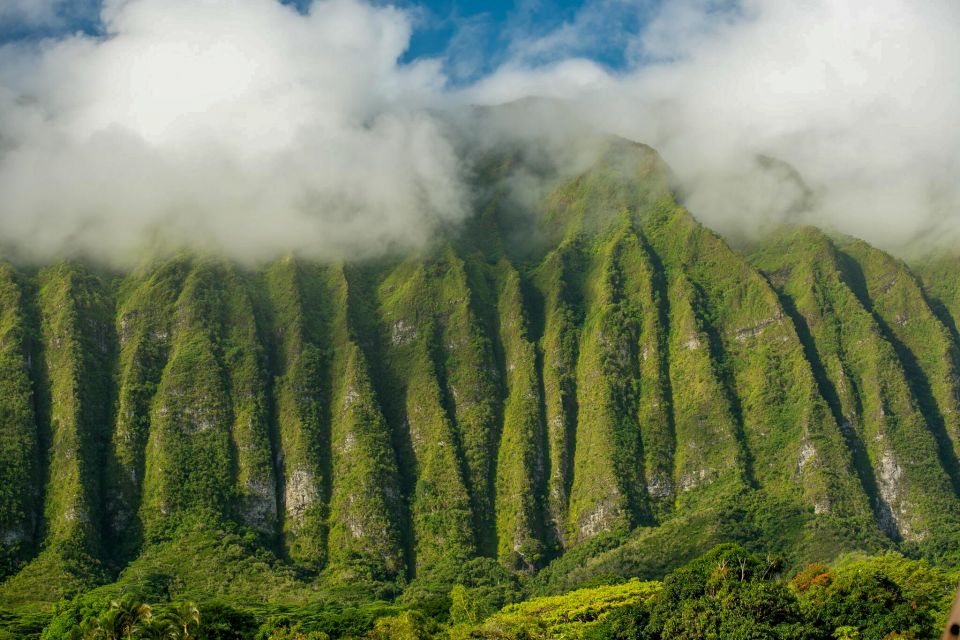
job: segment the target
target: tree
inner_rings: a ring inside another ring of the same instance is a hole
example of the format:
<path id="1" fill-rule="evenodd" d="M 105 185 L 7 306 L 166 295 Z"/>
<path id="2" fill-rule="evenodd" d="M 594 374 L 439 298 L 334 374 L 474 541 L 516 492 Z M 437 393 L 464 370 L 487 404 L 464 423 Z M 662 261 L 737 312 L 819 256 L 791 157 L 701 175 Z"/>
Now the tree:
<path id="1" fill-rule="evenodd" d="M 130 628 L 131 634 L 124 635 L 125 624 L 126 620 L 122 612 L 117 608 L 111 608 L 99 616 L 99 622 L 103 640 L 122 640 L 132 637 L 132 625 Z"/>
<path id="2" fill-rule="evenodd" d="M 132 594 L 126 594 L 119 599 L 111 602 L 110 609 L 101 619 L 103 625 L 114 638 L 126 640 L 132 640 L 135 626 L 142 622 L 150 620 L 152 616 L 152 610 L 150 606 L 144 603 Z"/>
<path id="3" fill-rule="evenodd" d="M 860 636 L 859 628 L 847 625 L 845 626 L 841 626 L 836 628 L 833 633 L 833 638 L 836 640 L 858 640 Z"/>
<path id="4" fill-rule="evenodd" d="M 460 624 L 475 625 L 481 622 L 484 618 L 487 612 L 482 610 L 483 603 L 477 598 L 471 596 L 470 590 L 459 583 L 453 587 L 450 594 L 451 604 L 449 618 L 450 624 L 455 625 Z"/>
<path id="5" fill-rule="evenodd" d="M 805 632 L 801 610 L 793 593 L 782 583 L 770 577 L 777 565 L 774 561 L 757 556 L 736 545 L 723 544 L 666 577 L 661 591 L 650 600 L 648 610 L 650 617 L 647 626 L 648 635 L 664 640 L 697 637 L 743 638 L 756 637 L 801 638 Z"/>
<path id="6" fill-rule="evenodd" d="M 138 640 L 178 640 L 182 637 L 178 629 L 168 620 L 161 618 L 152 618 L 150 619 L 141 621 L 134 626 L 133 633 Z"/>
<path id="7" fill-rule="evenodd" d="M 152 610 L 150 606 L 144 603 L 131 594 L 126 594 L 118 600 L 111 601 L 109 608 L 98 616 L 91 616 L 85 619 L 71 630 L 70 635 L 71 640 L 134 640 L 135 636 L 135 628 L 142 623 L 149 621 L 152 617 Z"/>
<path id="8" fill-rule="evenodd" d="M 369 636 L 375 640 L 427 640 L 432 636 L 427 628 L 428 622 L 423 615 L 415 611 L 406 611 L 396 616 L 384 617 L 377 620 Z"/>
<path id="9" fill-rule="evenodd" d="M 106 640 L 106 634 L 102 627 L 99 619 L 91 615 L 72 629 L 70 635 L 70 640 Z"/>
<path id="10" fill-rule="evenodd" d="M 191 602 L 181 602 L 166 614 L 165 618 L 170 624 L 176 628 L 178 635 L 176 636 L 178 640 L 193 640 L 197 637 L 197 633 L 200 625 L 200 612 L 197 606 Z"/>

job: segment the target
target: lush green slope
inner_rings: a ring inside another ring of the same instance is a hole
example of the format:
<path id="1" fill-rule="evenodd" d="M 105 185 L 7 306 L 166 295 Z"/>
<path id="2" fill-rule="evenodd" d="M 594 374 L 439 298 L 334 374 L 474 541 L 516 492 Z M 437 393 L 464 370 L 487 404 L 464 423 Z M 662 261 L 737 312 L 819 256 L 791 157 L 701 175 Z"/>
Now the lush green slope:
<path id="1" fill-rule="evenodd" d="M 372 591 L 428 601 L 486 559 L 532 579 L 531 588 L 547 594 L 613 575 L 655 578 L 724 540 L 786 554 L 790 563 L 830 559 L 845 551 L 899 547 L 905 552 L 955 560 L 960 549 L 958 334 L 960 277 L 947 257 L 926 262 L 914 273 L 907 265 L 856 240 L 829 237 L 814 229 L 784 229 L 748 252 L 738 252 L 693 219 L 672 197 L 663 163 L 648 147 L 613 141 L 592 170 L 555 183 L 533 214 L 540 228 L 534 244 L 515 241 L 530 226 L 498 185 L 519 159 L 504 158 L 479 174 L 489 184 L 475 218 L 420 253 L 359 264 L 319 264 L 293 255 L 253 268 L 202 256 L 176 256 L 118 274 L 75 263 L 0 268 L 0 572 L 0 606 L 27 606 L 105 582 L 156 579 L 175 592 L 256 597 L 236 567 L 249 567 L 275 598 L 300 601 L 317 592 L 347 599 Z M 178 546 L 200 556 L 193 567 L 175 558 Z M 233 536 L 243 543 L 225 547 L 214 542 Z"/>
<path id="2" fill-rule="evenodd" d="M 880 640 L 940 637 L 957 574 L 893 553 L 871 556 L 849 553 L 830 565 L 810 564 L 795 573 L 785 573 L 777 557 L 755 555 L 736 545 L 720 545 L 657 581 L 621 580 L 609 584 L 515 602 L 519 593 L 455 584 L 441 609 L 374 601 L 358 605 L 339 605 L 315 599 L 309 602 L 244 606 L 215 601 L 192 602 L 181 594 L 171 600 L 153 589 L 107 586 L 60 605 L 42 632 L 42 639 L 74 637 L 89 629 L 105 631 L 81 637 L 129 637 L 121 629 L 132 622 L 132 638 L 184 638 L 212 639 L 261 640 L 459 640 L 487 638 L 501 640 L 656 640 L 698 638 L 788 638 L 800 640 Z M 29 635 L 43 623 L 34 617 L 22 617 L 0 633 L 2 640 Z M 257 575 L 257 566 L 246 565 L 246 575 Z M 12 618 L 0 611 L 0 623 Z"/>
<path id="3" fill-rule="evenodd" d="M 794 318 L 812 343 L 825 395 L 834 400 L 834 411 L 844 423 L 850 448 L 858 458 L 861 482 L 870 497 L 879 526 L 893 538 L 951 545 L 957 536 L 958 502 L 950 471 L 956 462 L 952 447 L 943 438 L 943 418 L 927 380 L 936 380 L 939 388 L 952 383 L 936 377 L 944 365 L 952 366 L 946 330 L 926 307 L 923 296 L 906 270 L 887 257 L 885 266 L 902 271 L 892 277 L 913 289 L 913 302 L 891 301 L 896 292 L 886 283 L 865 285 L 863 263 L 869 268 L 883 256 L 859 243 L 848 244 L 854 251 L 845 253 L 825 235 L 810 228 L 779 234 L 757 256 L 757 263 L 771 274 L 771 279 L 794 311 Z M 883 315 L 900 318 L 896 334 L 890 328 Z M 944 402 L 955 401 L 953 391 L 941 394 Z M 897 332 L 912 343 L 914 351 L 896 336 Z"/>
<path id="4" fill-rule="evenodd" d="M 28 325 L 22 290 L 13 271 L 6 266 L 0 273 L 0 375 L 0 443 L 0 534 L 3 544 L 0 566 L 5 574 L 9 573 L 23 557 L 27 557 L 35 541 L 39 517 L 38 504 L 42 483 L 39 476 L 38 460 L 39 436 L 34 407 L 34 399 L 29 375 L 30 353 L 29 336 L 26 330 Z"/>

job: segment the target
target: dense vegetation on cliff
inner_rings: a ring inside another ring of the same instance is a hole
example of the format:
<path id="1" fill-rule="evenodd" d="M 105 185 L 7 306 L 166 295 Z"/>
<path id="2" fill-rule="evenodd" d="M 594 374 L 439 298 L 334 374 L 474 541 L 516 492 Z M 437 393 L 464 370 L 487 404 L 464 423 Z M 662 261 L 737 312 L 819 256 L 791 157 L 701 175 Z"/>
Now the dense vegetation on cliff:
<path id="1" fill-rule="evenodd" d="M 526 596 L 545 596 L 628 578 L 658 579 L 721 542 L 736 541 L 761 554 L 779 553 L 786 573 L 851 552 L 899 552 L 949 568 L 960 563 L 960 277 L 954 256 L 931 257 L 912 267 L 861 242 L 808 228 L 784 228 L 757 245 L 735 250 L 678 205 L 659 157 L 646 147 L 613 140 L 594 168 L 553 184 L 534 214 L 536 232 L 502 180 L 524 162 L 522 155 L 495 158 L 480 166 L 477 215 L 421 253 L 339 265 L 291 256 L 257 267 L 194 254 L 152 259 L 133 270 L 109 269 L 81 260 L 46 266 L 3 265 L 0 277 L 0 609 L 26 617 L 90 589 L 140 590 L 168 601 L 224 599 L 240 607 L 266 600 L 285 607 L 332 603 L 448 615 L 453 584 L 484 591 L 498 607 Z"/>

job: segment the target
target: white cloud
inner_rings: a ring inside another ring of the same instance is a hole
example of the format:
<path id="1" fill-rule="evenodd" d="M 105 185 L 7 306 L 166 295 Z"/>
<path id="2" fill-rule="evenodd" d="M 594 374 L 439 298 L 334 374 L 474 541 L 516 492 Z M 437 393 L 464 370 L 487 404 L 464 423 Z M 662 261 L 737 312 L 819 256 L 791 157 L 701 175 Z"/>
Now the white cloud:
<path id="1" fill-rule="evenodd" d="M 148 237 L 158 236 L 169 243 L 207 246 L 255 259 L 292 249 L 332 257 L 378 252 L 391 245 L 413 247 L 427 240 L 436 221 L 457 220 L 465 214 L 457 159 L 438 122 L 425 111 L 444 84 L 436 63 L 397 64 L 411 33 L 405 13 L 349 0 L 318 1 L 305 16 L 272 0 L 129 0 L 106 5 L 102 18 L 109 36 L 103 39 L 76 36 L 43 45 L 40 51 L 10 46 L 0 54 L 0 126 L 6 149 L 0 157 L 0 236 L 18 239 L 42 256 L 68 249 L 105 254 L 134 250 Z"/>
<path id="2" fill-rule="evenodd" d="M 606 70 L 590 60 L 575 58 L 544 66 L 532 67 L 521 64 L 509 63 L 499 68 L 495 74 L 478 80 L 475 84 L 464 89 L 459 96 L 461 100 L 486 104 L 500 104 L 532 96 L 566 100 L 593 96 L 602 90 L 617 90 L 617 85 Z"/>
<path id="3" fill-rule="evenodd" d="M 676 174 L 690 209 L 707 223 L 725 232 L 753 234 L 786 219 L 830 226 L 892 248 L 930 234 L 956 233 L 960 224 L 960 130 L 954 125 L 960 118 L 960 6 L 952 0 L 873 0 L 868 6 L 857 0 L 743 0 L 739 3 L 702 0 L 677 0 L 664 4 L 660 14 L 630 46 L 636 59 L 659 60 L 624 73 L 593 76 L 589 84 L 596 90 L 583 92 L 580 71 L 560 72 L 561 64 L 520 77 L 510 66 L 478 87 L 480 99 L 503 101 L 545 84 L 549 93 L 576 96 L 583 116 L 603 129 L 647 143 L 660 150 Z M 814 193 L 809 210 L 800 213 L 803 191 L 783 166 L 757 160 L 766 155 L 794 166 Z"/>

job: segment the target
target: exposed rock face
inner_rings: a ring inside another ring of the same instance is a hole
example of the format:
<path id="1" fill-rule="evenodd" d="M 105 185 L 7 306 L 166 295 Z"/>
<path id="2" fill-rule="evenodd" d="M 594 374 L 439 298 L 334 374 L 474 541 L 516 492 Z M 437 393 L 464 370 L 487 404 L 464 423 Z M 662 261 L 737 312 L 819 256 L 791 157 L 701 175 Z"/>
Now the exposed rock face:
<path id="1" fill-rule="evenodd" d="M 890 533 L 908 540 L 914 540 L 921 539 L 923 534 L 915 534 L 912 529 L 909 518 L 910 509 L 903 495 L 903 470 L 897 463 L 893 454 L 889 449 L 885 449 L 881 458 L 877 474 L 881 503 L 886 506 L 883 511 L 885 518 L 881 522 L 882 527 Z"/>
<path id="2" fill-rule="evenodd" d="M 277 520 L 277 503 L 276 488 L 273 484 L 258 480 L 250 480 L 246 486 L 246 494 L 242 508 L 241 518 L 244 523 L 261 533 L 269 535 L 274 533 Z"/>
<path id="3" fill-rule="evenodd" d="M 287 475 L 284 494 L 284 500 L 287 516 L 293 527 L 299 526 L 302 522 L 306 511 L 317 502 L 319 497 L 316 488 L 316 480 L 312 476 L 309 470 L 303 469 L 297 469 Z"/>

